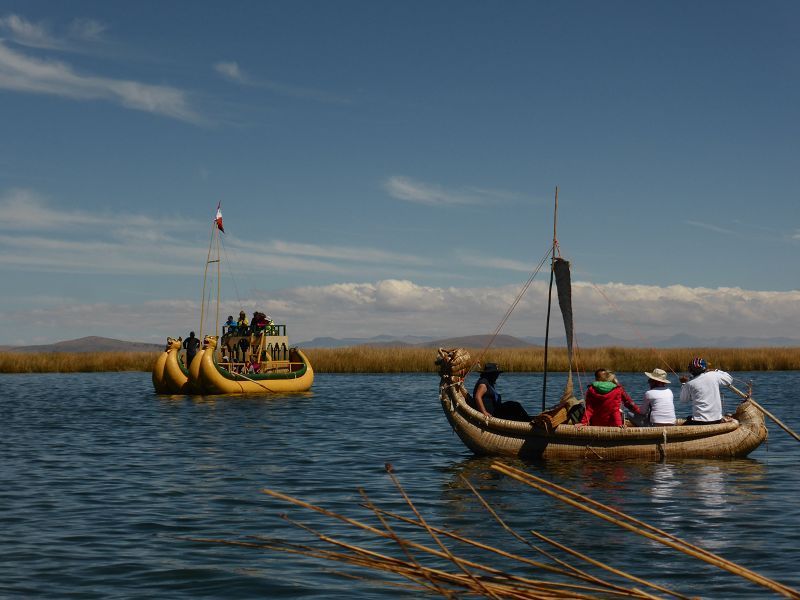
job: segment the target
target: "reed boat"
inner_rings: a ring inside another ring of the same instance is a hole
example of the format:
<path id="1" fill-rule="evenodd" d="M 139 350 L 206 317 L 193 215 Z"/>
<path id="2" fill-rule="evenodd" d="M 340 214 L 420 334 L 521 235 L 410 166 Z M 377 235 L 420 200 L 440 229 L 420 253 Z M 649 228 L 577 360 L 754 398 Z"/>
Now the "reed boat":
<path id="1" fill-rule="evenodd" d="M 763 408 L 746 394 L 739 392 L 744 399 L 725 422 L 712 425 L 683 425 L 681 420 L 668 427 L 634 427 L 576 426 L 584 402 L 573 394 L 574 334 L 571 286 L 570 263 L 560 256 L 554 218 L 554 232 L 551 253 L 551 289 L 555 281 L 566 337 L 569 371 L 565 388 L 556 404 L 546 411 L 548 338 L 549 334 L 549 301 L 544 353 L 544 370 L 541 413 L 524 421 L 516 421 L 487 416 L 475 408 L 473 399 L 464 386 L 466 375 L 478 365 L 464 348 L 439 349 L 437 361 L 440 376 L 439 395 L 442 408 L 451 426 L 467 448 L 479 455 L 518 457 L 523 459 L 652 460 L 695 458 L 734 458 L 745 457 L 767 439 Z M 556 187 L 555 213 L 558 207 L 558 191 Z M 510 309 L 517 305 L 526 285 Z"/>
<path id="2" fill-rule="evenodd" d="M 220 205 L 212 222 L 212 229 L 204 275 L 199 331 L 202 344 L 188 368 L 181 352 L 182 339 L 168 337 L 164 353 L 156 359 L 152 372 L 154 390 L 160 394 L 220 394 L 305 392 L 311 388 L 314 378 L 313 368 L 305 354 L 298 349 L 290 346 L 286 331 L 286 325 L 273 323 L 264 313 L 254 313 L 265 321 L 246 325 L 219 325 L 221 282 L 220 233 L 224 233 Z M 216 264 L 216 322 L 211 331 L 221 332 L 221 337 L 214 334 L 202 335 L 206 320 L 206 282 L 211 274 L 208 267 Z"/>
<path id="3" fill-rule="evenodd" d="M 439 349 L 440 380 L 439 391 L 442 408 L 452 428 L 467 447 L 477 455 L 502 456 L 530 459 L 634 460 L 655 461 L 691 458 L 742 458 L 763 444 L 768 435 L 763 413 L 749 399 L 740 403 L 728 422 L 714 425 L 677 425 L 669 427 L 639 427 L 629 426 L 624 428 L 587 426 L 580 428 L 568 422 L 571 402 L 566 401 L 526 422 L 486 417 L 472 406 L 472 398 L 464 386 L 464 380 L 470 360 L 468 352 L 463 349 Z"/>
<path id="4" fill-rule="evenodd" d="M 299 349 L 289 347 L 285 335 L 270 335 L 250 336 L 259 341 L 246 360 L 233 354 L 217 353 L 218 336 L 204 336 L 203 345 L 203 354 L 195 357 L 191 367 L 197 366 L 197 374 L 190 372 L 191 381 L 205 394 L 272 393 L 306 392 L 311 388 L 314 378 L 314 371 L 306 355 Z M 255 372 L 240 372 L 247 363 L 259 365 Z"/>

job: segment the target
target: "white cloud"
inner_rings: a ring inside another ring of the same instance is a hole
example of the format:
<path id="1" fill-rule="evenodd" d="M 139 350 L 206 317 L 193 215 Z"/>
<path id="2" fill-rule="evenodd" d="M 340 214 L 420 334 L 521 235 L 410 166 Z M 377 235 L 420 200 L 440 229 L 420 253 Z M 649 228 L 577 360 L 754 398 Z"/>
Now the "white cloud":
<path id="1" fill-rule="evenodd" d="M 95 44 L 103 40 L 103 35 L 108 28 L 105 24 L 97 20 L 86 18 L 77 18 L 70 22 L 63 35 L 56 35 L 45 22 L 34 23 L 17 14 L 11 14 L 5 17 L 0 18 L 0 33 L 16 44 L 23 46 L 40 49 L 63 51 L 78 51 L 80 44 L 87 43 Z"/>
<path id="2" fill-rule="evenodd" d="M 60 49 L 64 48 L 65 44 L 54 36 L 51 33 L 45 25 L 41 23 L 33 23 L 15 14 L 11 14 L 0 19 L 0 31 L 6 35 L 17 44 L 42 49 Z"/>
<path id="3" fill-rule="evenodd" d="M 729 235 L 737 233 L 733 231 L 713 224 L 694 221 L 686 221 L 687 224 L 691 226 L 704 229 L 718 233 L 727 234 Z"/>
<path id="4" fill-rule="evenodd" d="M 66 210 L 48 206 L 45 197 L 33 190 L 18 188 L 9 191 L 0 197 L 0 229 L 14 232 L 29 231 L 75 230 L 77 228 L 90 228 L 96 232 L 101 228 L 113 228 L 118 231 L 127 228 L 142 228 L 161 231 L 179 230 L 185 227 L 196 225 L 193 221 L 162 216 L 154 217 L 143 215 L 121 213 L 111 214 L 93 213 L 76 209 Z"/>
<path id="5" fill-rule="evenodd" d="M 279 95 L 301 99 L 317 101 L 330 104 L 351 104 L 351 99 L 325 91 L 263 79 L 258 79 L 245 72 L 236 61 L 218 61 L 211 66 L 221 76 L 227 80 L 242 85 L 268 90 Z"/>
<path id="6" fill-rule="evenodd" d="M 72 38 L 85 41 L 94 42 L 102 40 L 104 34 L 107 29 L 107 25 L 94 19 L 83 18 L 73 19 L 69 26 L 69 34 Z"/>
<path id="7" fill-rule="evenodd" d="M 385 190 L 394 198 L 410 202 L 435 206 L 455 206 L 486 205 L 517 198 L 516 194 L 500 190 L 491 190 L 476 188 L 466 188 L 455 190 L 450 190 L 438 185 L 421 182 L 402 176 L 392 176 L 384 184 Z"/>
<path id="8" fill-rule="evenodd" d="M 296 342 L 317 337 L 367 337 L 383 333 L 425 335 L 445 337 L 493 332 L 519 291 L 519 286 L 468 288 L 422 286 L 408 280 L 385 279 L 372 282 L 353 282 L 275 290 L 250 296 L 242 300 L 223 300 L 221 315 L 261 309 L 289 327 L 290 338 Z M 572 288 L 577 336 L 604 333 L 639 342 L 645 348 L 655 339 L 681 333 L 713 337 L 738 336 L 757 337 L 792 336 L 785 324 L 798 322 L 800 315 L 800 291 L 755 291 L 736 288 L 689 288 L 685 286 L 660 287 L 611 283 L 599 286 L 577 281 Z M 120 305 L 82 302 L 78 299 L 32 299 L 25 308 L 3 313 L 4 323 L 11 324 L 2 343 L 26 336 L 29 340 L 45 334 L 50 342 L 85 335 L 99 335 L 131 340 L 163 342 L 167 335 L 180 335 L 198 327 L 199 309 L 198 302 L 174 299 Z M 548 283 L 536 281 L 502 332 L 518 336 L 543 336 Z M 551 335 L 558 340 L 563 334 L 557 309 L 551 320 Z M 16 332 L 13 323 L 25 324 Z M 127 315 L 122 323 L 118 318 L 119 314 Z"/>
<path id="9" fill-rule="evenodd" d="M 330 245 L 324 246 L 278 240 L 273 240 L 267 243 L 251 242 L 235 239 L 236 247 L 251 250 L 257 253 L 272 253 L 286 255 L 302 256 L 363 263 L 395 263 L 418 266 L 430 265 L 431 261 L 426 258 L 407 254 L 390 252 L 373 248 L 353 247 Z"/>
<path id="10" fill-rule="evenodd" d="M 248 78 L 240 68 L 237 62 L 218 61 L 213 66 L 214 70 L 225 78 L 238 83 L 248 83 Z"/>
<path id="11" fill-rule="evenodd" d="M 60 61 L 38 59 L 10 49 L 0 39 L 0 88 L 20 92 L 54 95 L 75 100 L 106 100 L 134 110 L 138 110 L 192 123 L 202 123 L 206 120 L 190 106 L 186 93 L 178 88 L 164 85 L 153 85 L 130 80 L 108 78 L 77 73 L 70 65 Z"/>

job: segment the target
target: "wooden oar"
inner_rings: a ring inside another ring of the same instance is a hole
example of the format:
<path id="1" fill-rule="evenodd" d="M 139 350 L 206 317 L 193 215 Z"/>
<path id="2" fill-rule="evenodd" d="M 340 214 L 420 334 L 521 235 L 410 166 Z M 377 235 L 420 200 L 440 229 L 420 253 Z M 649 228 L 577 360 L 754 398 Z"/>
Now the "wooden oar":
<path id="1" fill-rule="evenodd" d="M 746 394 L 732 385 L 728 385 L 729 388 L 745 400 L 749 400 L 756 408 L 775 422 L 780 427 L 797 440 L 800 441 L 800 436 L 783 423 L 769 411 L 757 402 L 748 394 Z"/>

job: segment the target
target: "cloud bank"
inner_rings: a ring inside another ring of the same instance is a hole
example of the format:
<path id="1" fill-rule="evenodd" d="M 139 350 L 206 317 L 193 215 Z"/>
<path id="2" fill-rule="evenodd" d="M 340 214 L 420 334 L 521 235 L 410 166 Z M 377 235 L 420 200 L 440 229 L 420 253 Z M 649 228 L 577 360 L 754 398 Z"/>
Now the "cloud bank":
<path id="1" fill-rule="evenodd" d="M 68 63 L 52 58 L 40 58 L 14 49 L 0 37 L 0 89 L 23 93 L 52 95 L 77 101 L 101 100 L 111 102 L 128 109 L 141 111 L 196 124 L 206 123 L 206 119 L 191 106 L 186 92 L 173 86 L 149 84 L 129 79 L 117 78 L 81 73 Z M 70 38 L 60 38 L 52 35 L 44 25 L 32 23 L 14 14 L 0 19 L 0 32 L 4 32 L 12 42 L 24 47 L 50 51 L 69 51 L 75 49 L 74 40 L 98 40 L 105 29 L 104 25 L 96 21 L 86 19 L 73 21 L 69 28 Z"/>

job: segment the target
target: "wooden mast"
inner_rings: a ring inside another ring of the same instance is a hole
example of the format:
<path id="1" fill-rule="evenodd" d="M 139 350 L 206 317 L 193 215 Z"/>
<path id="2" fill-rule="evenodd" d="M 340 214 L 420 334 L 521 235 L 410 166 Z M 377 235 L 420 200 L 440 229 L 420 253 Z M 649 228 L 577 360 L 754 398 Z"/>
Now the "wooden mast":
<path id="1" fill-rule="evenodd" d="M 548 362 L 549 333 L 552 298 L 552 292 L 554 277 L 554 265 L 557 243 L 557 222 L 558 200 L 558 185 L 555 189 L 554 223 L 553 228 L 553 240 L 551 252 L 551 271 L 548 295 L 545 341 L 544 350 L 544 363 L 542 393 L 542 412 L 546 411 L 546 394 L 547 384 Z"/>

